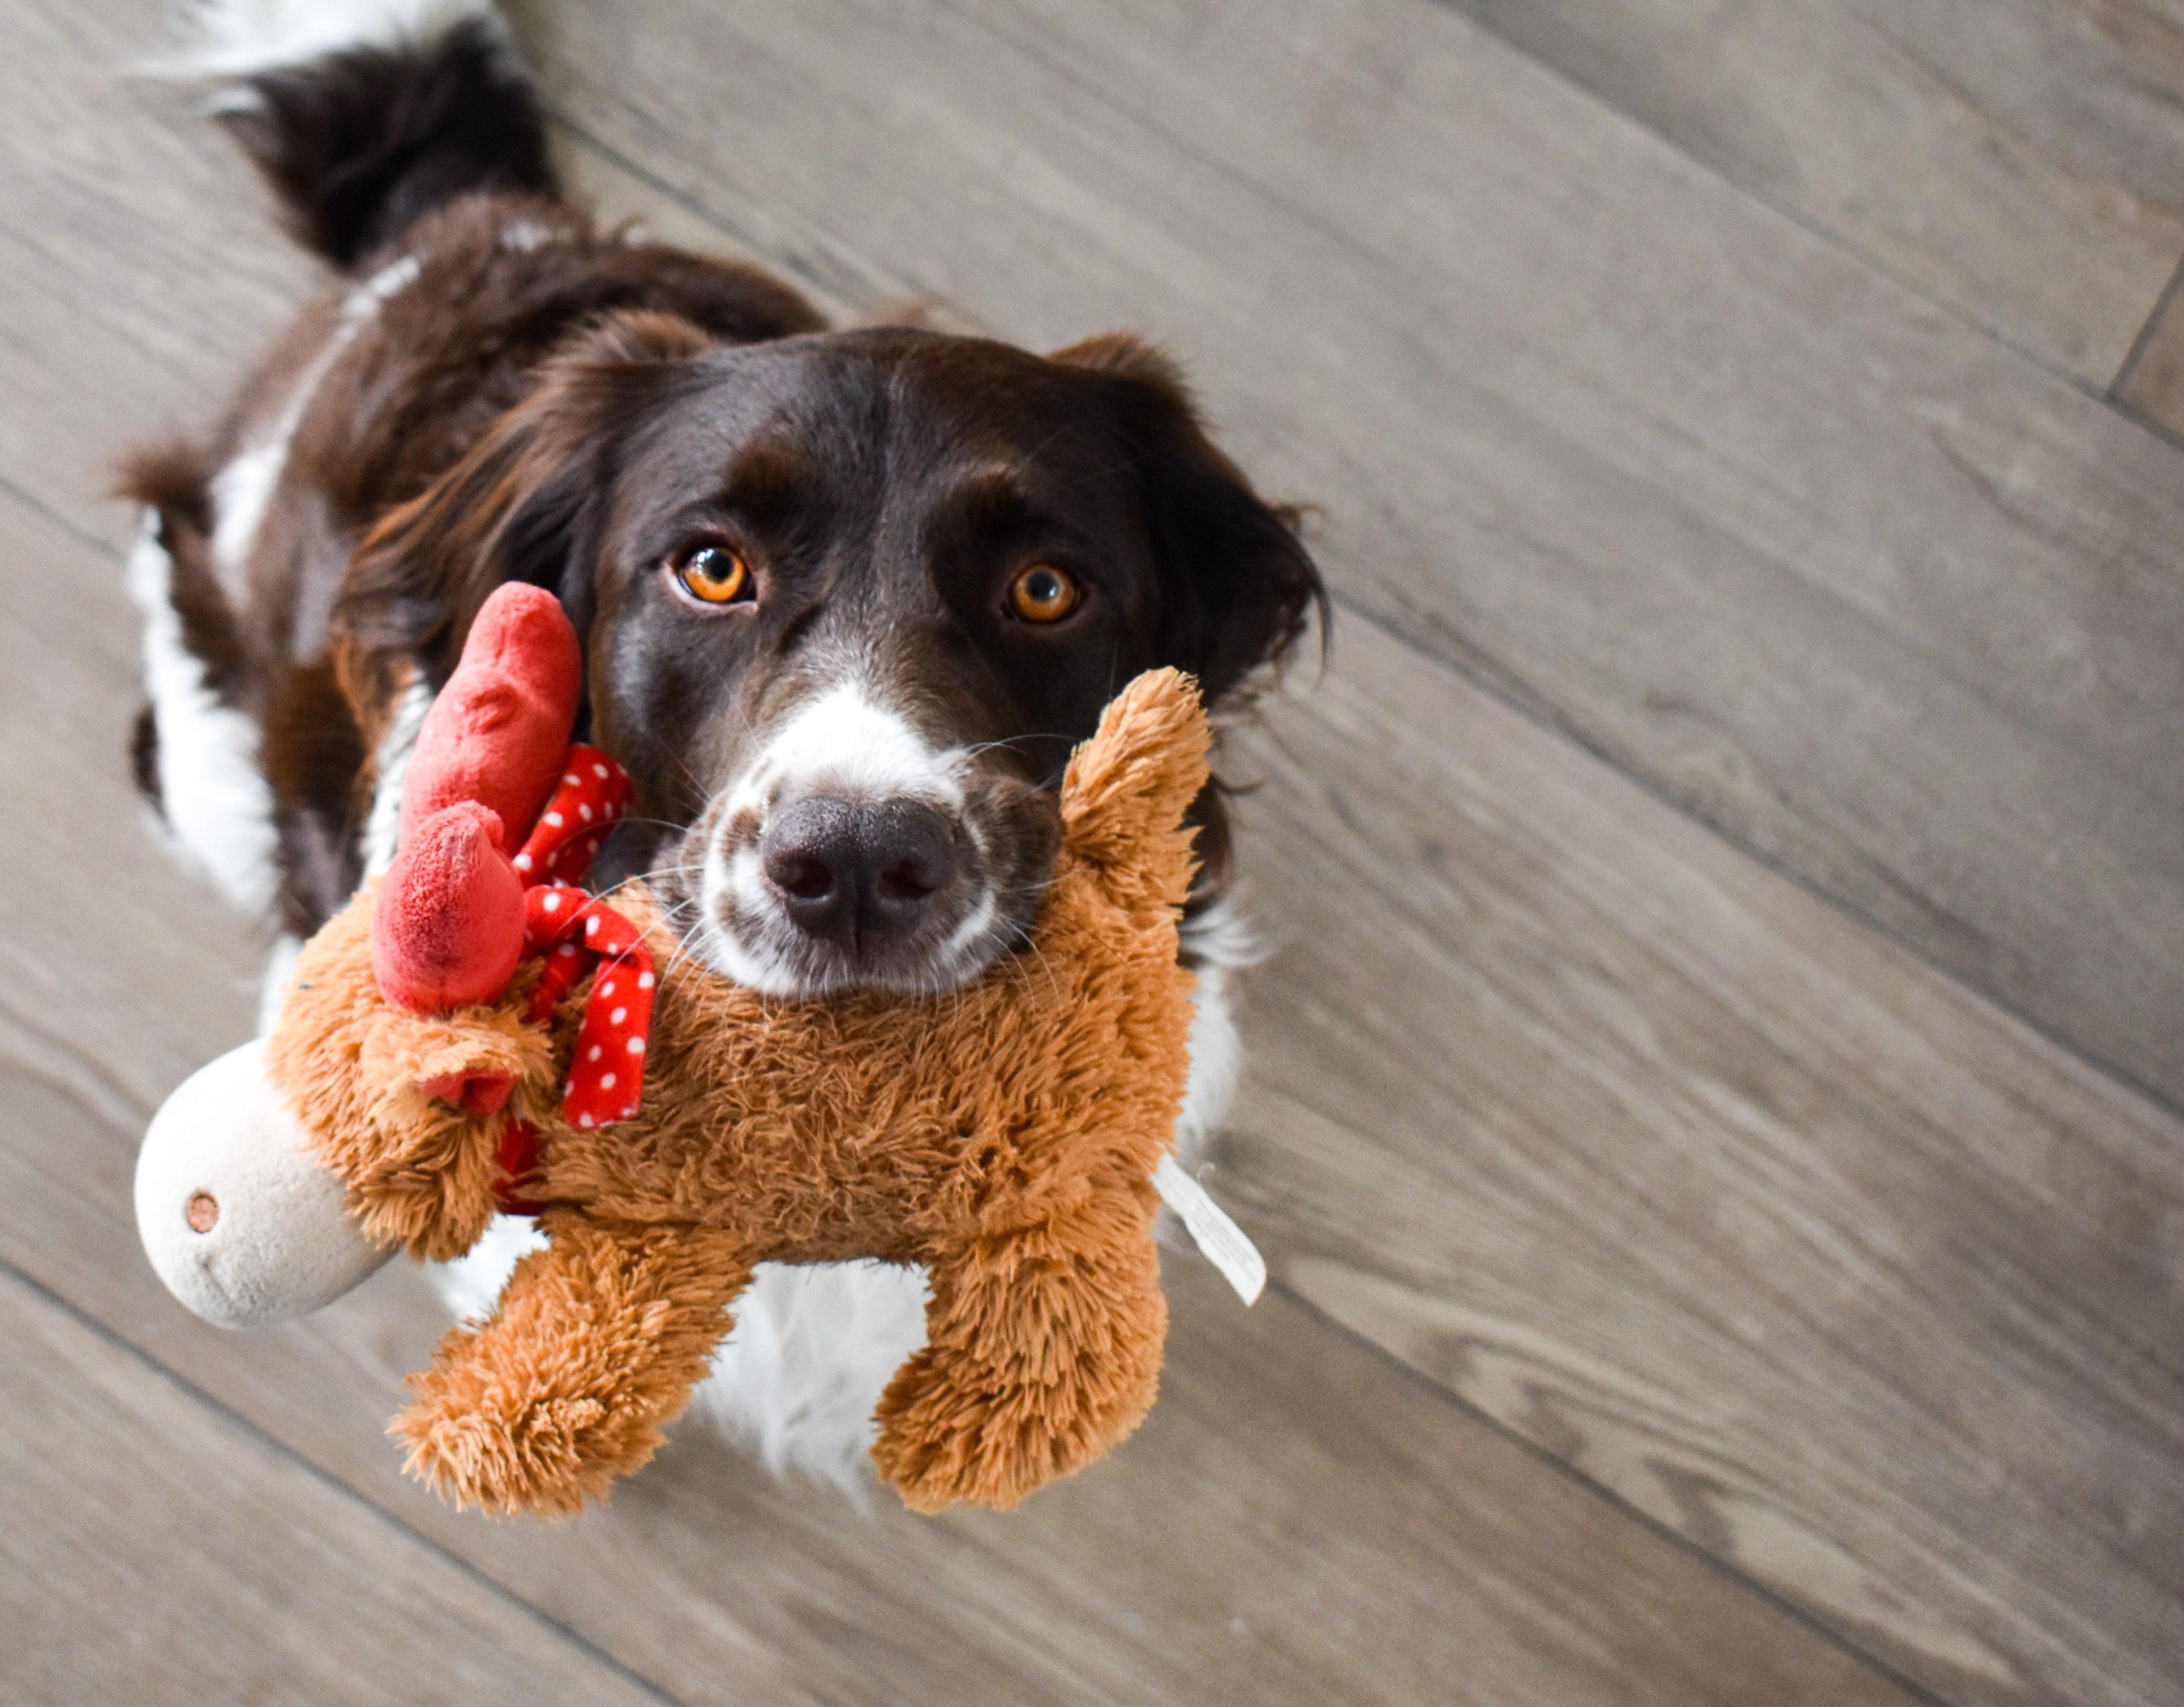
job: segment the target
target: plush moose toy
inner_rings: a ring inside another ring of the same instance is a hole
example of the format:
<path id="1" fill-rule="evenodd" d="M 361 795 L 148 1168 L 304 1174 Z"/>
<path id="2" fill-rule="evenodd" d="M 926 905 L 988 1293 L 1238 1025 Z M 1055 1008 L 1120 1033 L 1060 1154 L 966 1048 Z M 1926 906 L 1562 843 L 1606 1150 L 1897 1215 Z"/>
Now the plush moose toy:
<path id="1" fill-rule="evenodd" d="M 304 948 L 270 1037 L 213 1064 L 176 1093 L 148 1134 L 136 1199 L 148 1252 L 176 1294 L 212 1319 L 240 1324 L 316 1307 L 358 1282 L 396 1247 L 434 1259 L 467 1250 L 499 1208 L 536 1214 L 549 1243 L 518 1264 L 489 1320 L 451 1329 L 391 1429 L 410 1445 L 409 1467 L 450 1498 L 497 1511 L 570 1512 L 647 1460 L 706 1366 L 756 1262 L 872 1258 L 928 1267 L 928 1339 L 881 1398 L 874 1460 L 913 1510 L 967 1500 L 1002 1508 L 1097 1457 L 1134 1430 L 1154 1399 L 1165 1334 L 1149 1182 L 1167 1152 L 1186 1075 L 1191 980 L 1177 963 L 1177 920 L 1193 864 L 1184 813 L 1206 779 L 1207 729 L 1189 679 L 1162 670 L 1132 681 L 1070 762 L 1061 795 L 1062 847 L 1029 959 L 1000 962 L 968 989 L 930 999 L 855 992 L 798 1004 L 759 998 L 682 956 L 641 884 L 597 898 L 571 885 L 622 809 L 627 786 L 604 756 L 570 742 L 581 673 L 574 631 L 550 595 L 510 585 L 488 600 L 409 761 L 396 860 Z"/>

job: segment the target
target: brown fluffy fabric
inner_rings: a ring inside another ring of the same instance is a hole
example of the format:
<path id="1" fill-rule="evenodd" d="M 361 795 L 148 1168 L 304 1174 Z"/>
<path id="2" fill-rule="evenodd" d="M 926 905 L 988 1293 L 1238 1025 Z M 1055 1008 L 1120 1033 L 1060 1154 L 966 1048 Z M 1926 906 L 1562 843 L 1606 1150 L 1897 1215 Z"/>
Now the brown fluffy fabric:
<path id="1" fill-rule="evenodd" d="M 400 1243 L 421 1260 L 448 1260 L 474 1245 L 495 1213 L 496 1153 L 509 1114 L 480 1119 L 423 1093 L 421 1085 L 470 1070 L 508 1072 L 525 1086 L 547 1081 L 556 1071 L 557 1039 L 523 1022 L 524 1004 L 538 976 L 536 962 L 521 965 L 501 1001 L 438 1015 L 419 1015 L 393 1007 L 382 998 L 370 964 L 374 883 L 314 937 L 301 953 L 280 1020 L 268 1041 L 268 1070 L 315 1140 L 320 1156 L 348 1183 L 352 1209 L 370 1237 L 384 1243 Z"/>
<path id="2" fill-rule="evenodd" d="M 458 1504 L 565 1514 L 645 1461 L 701 1375 L 755 1263 L 870 1257 L 929 1267 L 929 1339 L 882 1398 L 875 1462 L 912 1509 L 933 1512 L 958 1499 L 1003 1508 L 1097 1457 L 1134 1430 L 1154 1399 L 1165 1334 L 1148 1180 L 1168 1145 L 1187 1073 L 1190 978 L 1177 965 L 1177 920 L 1193 865 L 1184 815 L 1206 781 L 1207 731 L 1190 679 L 1165 670 L 1132 682 L 1072 760 L 1062 792 L 1063 847 L 1033 942 L 968 988 L 927 999 L 860 993 L 805 1003 L 769 1001 L 716 976 L 682 954 L 642 888 L 616 897 L 650 937 L 661 971 L 640 1115 L 590 1132 L 559 1118 L 560 1091 L 587 986 L 569 993 L 548 1035 L 521 1022 L 532 969 L 498 1003 L 427 1018 L 388 1007 L 371 981 L 368 891 L 307 946 L 268 1059 L 370 1232 L 434 1258 L 467 1248 L 493 1212 L 494 1154 L 507 1118 L 529 1119 L 542 1135 L 542 1165 L 522 1189 L 552 1205 L 541 1218 L 551 1247 L 519 1265 L 490 1321 L 451 1331 L 393 1430 L 410 1445 L 410 1467 Z M 480 1120 L 421 1093 L 421 1081 L 495 1070 L 516 1076 L 509 1112 Z"/>

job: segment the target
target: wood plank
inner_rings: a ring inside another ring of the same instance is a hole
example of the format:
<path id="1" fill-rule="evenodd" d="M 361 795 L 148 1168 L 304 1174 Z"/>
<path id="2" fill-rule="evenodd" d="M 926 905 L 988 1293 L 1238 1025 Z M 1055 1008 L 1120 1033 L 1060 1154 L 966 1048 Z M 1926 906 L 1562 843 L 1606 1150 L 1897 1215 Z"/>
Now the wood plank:
<path id="1" fill-rule="evenodd" d="M 2098 389 L 2107 386 L 2184 246 L 2184 19 L 2166 0 L 2059 4 L 2048 0 L 1843 0 L 1819 7 L 1775 0 L 1728 6 L 1683 0 L 1445 0 L 1731 180 L 1865 256 L 1964 317 Z"/>
<path id="2" fill-rule="evenodd" d="M 543 37 L 558 98 L 577 123 L 730 222 L 760 248 L 855 297 L 928 291 L 1035 345 L 1135 323 L 1184 353 L 1234 448 L 1275 487 L 1326 505 L 1325 556 L 1342 593 L 2048 1028 L 2176 1100 L 2184 1093 L 2184 454 L 1733 189 L 1461 17 L 1414 0 L 958 0 L 951 5 L 658 0 L 642 31 L 566 8 Z M 691 124 L 717 108 L 716 67 L 736 65 L 736 123 Z"/>
<path id="3" fill-rule="evenodd" d="M 136 1133 L 169 1081 L 247 1028 L 248 951 L 209 900 L 149 855 L 120 772 L 131 665 L 115 571 L 81 542 L 0 498 L 14 569 L 0 587 L 0 680 L 37 682 L 36 722 L 0 758 L 0 794 L 19 802 L 43 903 L 0 944 L 0 1256 L 396 1515 L 682 1699 L 803 1702 L 1572 1702 L 1907 1707 L 1911 1697 L 1771 1604 L 1283 1297 L 1245 1314 L 1195 1258 L 1170 1264 L 1176 1327 L 1161 1402 L 1144 1432 L 1109 1461 L 1006 1518 L 974 1513 L 931 1523 L 887 1506 L 861 1515 L 828 1493 L 779 1485 L 694 1428 L 608 1509 L 564 1526 L 494 1523 L 446 1511 L 400 1476 L 382 1426 L 445 1321 L 415 1273 L 400 1266 L 310 1322 L 246 1336 L 203 1328 L 164 1297 L 134 1248 L 128 1198 Z"/>
<path id="4" fill-rule="evenodd" d="M 660 1699 L 537 1616 L 2 1270 L 0 1273 L 0 1356 L 8 1370 L 8 1403 L 0 1408 L 0 1694 L 16 1707 L 76 1707 L 92 1701 L 187 1707 L 206 1702 L 283 1701 L 338 1704 L 638 1703 Z"/>

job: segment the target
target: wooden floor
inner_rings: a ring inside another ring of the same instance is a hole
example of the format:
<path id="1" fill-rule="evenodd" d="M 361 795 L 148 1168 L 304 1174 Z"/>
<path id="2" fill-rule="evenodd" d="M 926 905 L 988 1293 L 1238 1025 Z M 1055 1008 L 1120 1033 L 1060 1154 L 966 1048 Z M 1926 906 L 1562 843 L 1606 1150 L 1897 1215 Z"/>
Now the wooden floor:
<path id="1" fill-rule="evenodd" d="M 1233 448 L 1271 487 L 1321 504 L 1335 648 L 1238 748 L 1245 868 L 1279 955 L 1250 986 L 1251 1069 L 1215 1183 L 1269 1255 L 1275 1283 L 1247 1314 L 1194 1257 L 1170 1262 L 1175 1337 L 1162 1404 L 1135 1443 L 1017 1515 L 923 1519 L 783 1485 L 690 1430 L 607 1510 L 552 1529 L 451 1515 L 403 1480 L 381 1426 L 441 1324 L 415 1273 L 395 1271 L 314 1321 L 248 1337 L 202 1329 L 164 1296 L 137 1253 L 128 1197 L 136 1137 L 168 1087 L 248 1029 L 260 944 L 153 848 L 121 763 L 137 664 L 108 460 L 128 440 L 203 414 L 312 281 L 237 161 L 178 92 L 121 75 L 160 45 L 159 0 L 0 0 L 0 793 L 15 848 L 0 956 L 0 1699 L 10 1703 L 390 1702 L 1762 1704 L 2184 1702 L 2184 7 L 2162 0 L 657 0 L 521 9 L 571 168 L 610 210 L 779 267 L 848 314 L 911 297 L 1037 347 L 1132 325 L 1184 355 Z"/>

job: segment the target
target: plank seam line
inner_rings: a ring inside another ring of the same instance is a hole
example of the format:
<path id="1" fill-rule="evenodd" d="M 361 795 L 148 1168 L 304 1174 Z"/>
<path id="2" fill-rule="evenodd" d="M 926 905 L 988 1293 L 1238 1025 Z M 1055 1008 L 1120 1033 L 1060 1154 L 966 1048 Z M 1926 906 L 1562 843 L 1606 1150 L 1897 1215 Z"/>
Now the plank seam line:
<path id="1" fill-rule="evenodd" d="M 1333 1315 L 1278 1277 L 1269 1284 L 1329 1330 L 1357 1345 L 1407 1382 L 1426 1390 L 1583 1492 L 1598 1499 L 1682 1553 L 1696 1559 L 1706 1571 L 1752 1594 L 1860 1666 L 1897 1687 L 1925 1707 L 1963 1707 L 1883 1658 L 1860 1646 L 1847 1635 L 1777 1590 L 1659 1520 L 1463 1396 Z"/>
<path id="2" fill-rule="evenodd" d="M 761 242 L 752 233 L 738 229 L 724 212 L 711 208 L 627 153 L 596 136 L 542 97 L 542 105 L 549 125 L 561 131 L 581 147 L 647 187 L 708 228 L 751 261 L 782 273 L 821 299 L 821 305 L 828 314 L 853 318 L 861 312 L 838 283 L 831 282 L 814 269 Z"/>
<path id="3" fill-rule="evenodd" d="M 1830 231 L 1758 187 L 1699 157 L 1669 135 L 1579 81 L 1573 73 L 1540 58 L 1500 29 L 1463 9 L 1457 0 L 1424 0 L 1424 3 L 1448 13 L 1498 42 L 1594 108 L 1656 142 L 1687 165 L 1740 197 L 1765 209 L 1824 245 L 1849 258 L 1927 307 L 1992 343 L 2137 429 L 2150 431 L 2150 424 L 2117 401 L 2113 393 L 2114 381 L 2108 387 L 2076 373 L 1930 292 L 1915 280 L 1843 235 Z M 2159 442 L 2174 447 L 2178 442 L 2166 432 L 2149 431 Z"/>
<path id="4" fill-rule="evenodd" d="M 2118 398 L 2112 400 L 2112 403 L 2119 414 L 2141 425 L 2155 436 L 2181 451 L 2184 451 L 2184 433 L 2143 414 L 2127 400 Z"/>
<path id="5" fill-rule="evenodd" d="M 0 1259 L 0 1271 L 20 1282 L 26 1289 L 173 1388 L 229 1421 L 261 1446 L 294 1465 L 348 1505 L 361 1508 L 370 1517 L 408 1537 L 532 1622 L 544 1626 L 662 1707 L 689 1707 L 681 1698 L 673 1695 L 586 1637 L 414 1526 L 212 1394 L 8 1259 Z"/>
<path id="6" fill-rule="evenodd" d="M 120 565 L 125 564 L 121 553 L 116 547 L 84 528 L 81 524 L 25 489 L 4 473 L 0 473 L 0 493 L 16 502 L 96 554 Z"/>
<path id="7" fill-rule="evenodd" d="M 2184 285 L 2184 255 L 2181 257 L 2139 330 L 2108 388 L 2107 396 L 2122 408 L 2134 420 L 2145 419 L 2121 398 L 2121 392 L 2132 377 L 2160 327 L 2161 322 L 2178 296 L 2180 285 Z M 2162 435 L 2174 442 L 2173 436 L 2165 433 Z"/>

